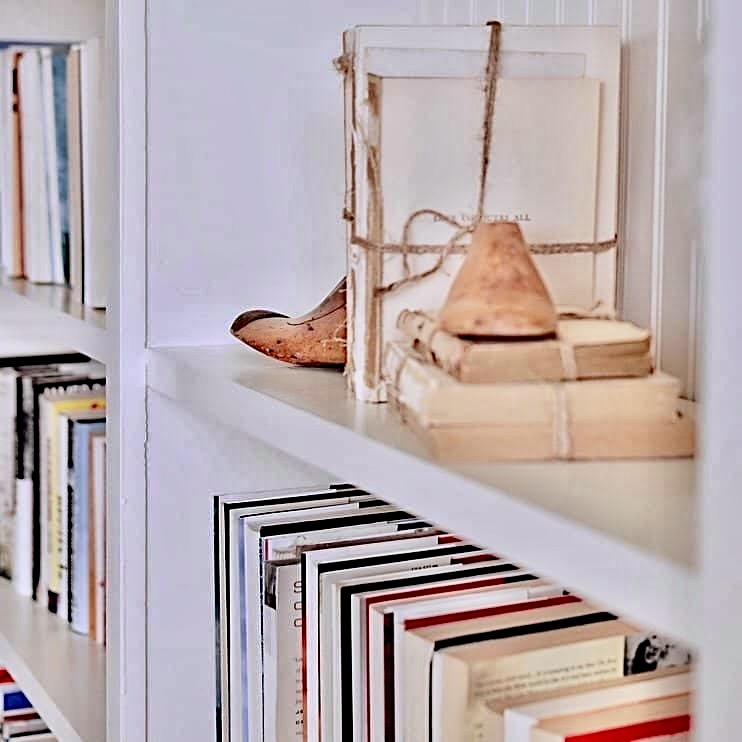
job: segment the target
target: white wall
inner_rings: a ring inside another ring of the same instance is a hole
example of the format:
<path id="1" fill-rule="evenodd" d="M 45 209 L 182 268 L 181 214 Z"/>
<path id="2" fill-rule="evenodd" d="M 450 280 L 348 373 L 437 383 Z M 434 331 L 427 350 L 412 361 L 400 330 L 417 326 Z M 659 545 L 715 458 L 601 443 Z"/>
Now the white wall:
<path id="1" fill-rule="evenodd" d="M 290 0 L 276 3 L 227 0 L 185 4 L 180 0 L 158 0 L 149 7 L 149 252 L 150 340 L 153 345 L 227 342 L 227 328 L 236 314 L 248 307 L 273 307 L 293 314 L 314 305 L 345 271 L 344 224 L 340 218 L 344 201 L 343 105 L 341 80 L 330 62 L 340 53 L 341 32 L 356 23 L 410 23 L 417 18 L 416 0 Z"/>
<path id="2" fill-rule="evenodd" d="M 213 553 L 213 495 L 233 492 L 266 490 L 338 481 L 331 476 L 287 456 L 259 442 L 239 436 L 186 411 L 156 394 L 151 392 L 148 407 L 150 433 L 148 475 L 148 613 L 148 740 L 157 741 L 205 742 L 215 738 L 215 643 Z"/>
<path id="3" fill-rule="evenodd" d="M 64 13 L 59 12 L 61 0 L 1 0 L 0 5 L 0 41 L 59 42 L 80 41 L 91 38 L 103 36 L 105 0 L 64 0 Z"/>

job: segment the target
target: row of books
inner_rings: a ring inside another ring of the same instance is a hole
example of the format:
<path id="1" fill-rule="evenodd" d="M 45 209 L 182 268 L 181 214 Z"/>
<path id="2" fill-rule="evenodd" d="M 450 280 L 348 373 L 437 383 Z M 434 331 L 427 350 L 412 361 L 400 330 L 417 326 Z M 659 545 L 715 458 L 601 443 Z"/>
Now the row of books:
<path id="1" fill-rule="evenodd" d="M 646 631 L 557 584 L 350 485 L 215 497 L 215 566 L 218 673 L 218 738 L 224 742 L 321 742 L 466 742 L 559 742 L 655 739 L 678 735 L 676 742 L 689 738 L 690 655 L 684 647 Z"/>
<path id="2" fill-rule="evenodd" d="M 97 307 L 105 306 L 104 278 L 95 261 L 92 233 L 93 168 L 97 167 L 93 141 L 92 111 L 97 104 L 98 54 L 88 44 L 69 47 L 9 46 L 0 50 L 0 253 L 4 275 L 11 278 L 25 278 L 36 283 L 69 285 L 77 301 Z"/>
<path id="3" fill-rule="evenodd" d="M 0 741 L 7 742 L 14 740 L 23 740 L 23 742 L 56 742 L 56 738 L 7 670 L 0 666 Z"/>
<path id="4" fill-rule="evenodd" d="M 105 643 L 105 494 L 106 426 L 105 367 L 80 354 L 40 348 L 34 352 L 16 356 L 7 342 L 0 344 L 0 576 L 13 580 L 16 591 L 45 605 L 80 634 L 89 635 L 100 643 Z"/>

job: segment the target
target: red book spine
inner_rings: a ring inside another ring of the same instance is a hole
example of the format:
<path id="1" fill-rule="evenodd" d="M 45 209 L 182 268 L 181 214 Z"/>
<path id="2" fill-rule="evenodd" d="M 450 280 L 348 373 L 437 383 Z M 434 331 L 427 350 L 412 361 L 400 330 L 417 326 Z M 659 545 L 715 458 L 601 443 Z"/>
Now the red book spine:
<path id="1" fill-rule="evenodd" d="M 680 716 L 654 720 L 618 728 L 565 737 L 565 742 L 638 742 L 642 740 L 650 740 L 654 737 L 667 736 L 689 732 L 691 728 L 691 718 L 689 714 Z"/>

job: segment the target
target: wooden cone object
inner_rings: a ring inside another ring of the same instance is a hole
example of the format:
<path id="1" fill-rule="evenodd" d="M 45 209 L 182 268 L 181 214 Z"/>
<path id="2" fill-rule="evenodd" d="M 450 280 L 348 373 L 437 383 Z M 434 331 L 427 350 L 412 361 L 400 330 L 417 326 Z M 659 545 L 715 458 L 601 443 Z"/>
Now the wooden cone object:
<path id="1" fill-rule="evenodd" d="M 556 332 L 558 316 L 556 308 L 534 262 L 518 223 L 499 222 L 490 224 L 481 224 L 475 229 L 468 253 L 452 285 L 439 317 L 439 325 L 445 332 L 464 337 L 487 337 L 526 338 L 552 335 Z"/>

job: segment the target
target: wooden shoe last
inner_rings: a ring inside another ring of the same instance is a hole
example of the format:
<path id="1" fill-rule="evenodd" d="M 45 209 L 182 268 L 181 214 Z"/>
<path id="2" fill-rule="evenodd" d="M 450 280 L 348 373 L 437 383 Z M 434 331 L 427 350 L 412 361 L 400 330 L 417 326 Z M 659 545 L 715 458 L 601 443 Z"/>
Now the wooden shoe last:
<path id="1" fill-rule="evenodd" d="M 301 317 L 294 318 L 269 310 L 249 310 L 238 316 L 231 326 L 231 334 L 250 347 L 274 359 L 295 365 L 308 366 L 343 366 L 346 361 L 346 339 L 347 331 L 346 308 L 346 278 L 342 280 L 320 305 Z"/>
<path id="2" fill-rule="evenodd" d="M 557 311 L 527 247 L 519 226 L 515 223 L 500 222 L 492 224 L 481 224 L 476 229 L 466 258 L 452 285 L 445 304 L 439 316 L 439 324 L 445 332 L 464 337 L 494 337 L 517 338 L 547 336 L 555 333 L 557 328 Z"/>

